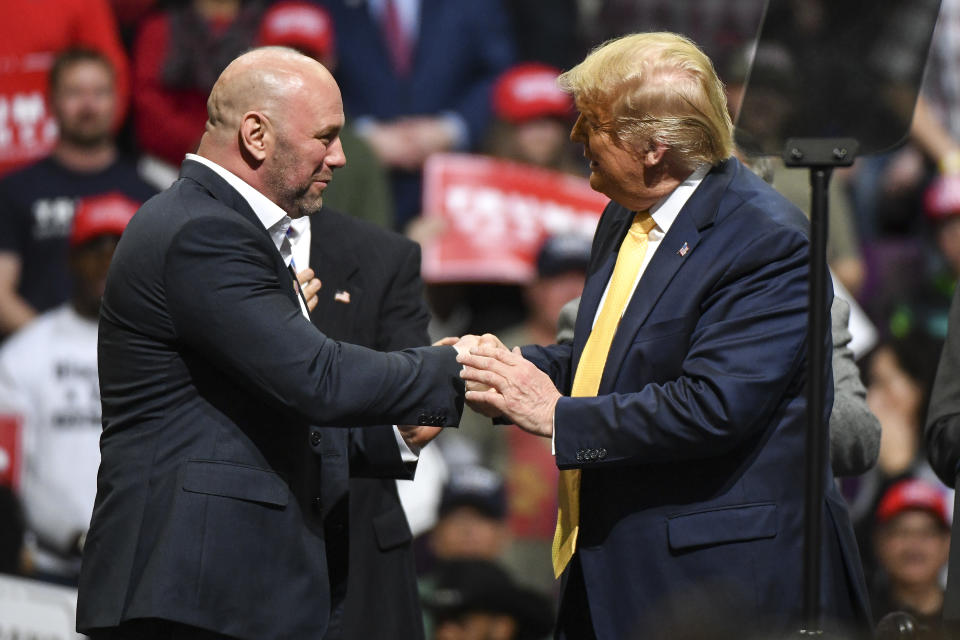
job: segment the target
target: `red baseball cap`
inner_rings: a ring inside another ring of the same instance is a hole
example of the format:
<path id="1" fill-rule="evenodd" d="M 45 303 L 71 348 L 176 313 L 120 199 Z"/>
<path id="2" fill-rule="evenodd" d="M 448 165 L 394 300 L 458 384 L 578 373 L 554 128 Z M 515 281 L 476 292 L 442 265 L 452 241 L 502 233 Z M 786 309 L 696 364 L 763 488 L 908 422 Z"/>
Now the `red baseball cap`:
<path id="1" fill-rule="evenodd" d="M 139 207 L 139 203 L 119 193 L 112 192 L 102 195 L 87 197 L 79 200 L 75 209 L 69 241 L 70 247 L 77 247 L 101 235 L 121 235 L 130 220 Z"/>
<path id="2" fill-rule="evenodd" d="M 258 46 L 285 46 L 294 48 L 314 57 L 322 62 L 331 59 L 334 53 L 334 33 L 332 19 L 326 10 L 312 3 L 299 0 L 290 0 L 275 3 L 264 13 L 257 40 Z"/>
<path id="3" fill-rule="evenodd" d="M 932 514 L 946 528 L 950 527 L 945 494 L 932 483 L 915 478 L 900 481 L 887 490 L 880 502 L 876 512 L 876 519 L 878 523 L 884 523 L 908 510 L 921 510 Z"/>
<path id="4" fill-rule="evenodd" d="M 545 117 L 571 118 L 573 114 L 573 98 L 557 86 L 557 79 L 561 71 L 554 67 L 539 63 L 525 63 L 513 67 L 502 74 L 495 83 L 493 91 L 493 107 L 498 118 L 513 123 L 521 123 L 528 120 Z"/>
<path id="5" fill-rule="evenodd" d="M 939 175 L 924 192 L 924 207 L 927 217 L 933 221 L 938 222 L 960 213 L 960 174 Z"/>

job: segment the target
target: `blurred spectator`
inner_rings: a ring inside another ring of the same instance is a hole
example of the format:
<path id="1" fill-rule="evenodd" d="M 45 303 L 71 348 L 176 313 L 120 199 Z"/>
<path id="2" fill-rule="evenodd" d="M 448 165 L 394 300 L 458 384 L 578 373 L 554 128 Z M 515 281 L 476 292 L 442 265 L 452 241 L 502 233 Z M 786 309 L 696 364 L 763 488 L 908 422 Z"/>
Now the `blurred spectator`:
<path id="1" fill-rule="evenodd" d="M 49 311 L 10 338 L 0 350 L 0 396 L 5 404 L 22 410 L 25 458 L 22 485 L 22 496 L 29 531 L 34 544 L 33 555 L 37 575 L 74 583 L 78 575 L 80 555 L 94 502 L 99 462 L 99 440 L 102 429 L 97 364 L 98 314 L 109 265 L 118 239 L 138 205 L 115 195 L 88 199 L 77 209 L 70 235 L 69 266 L 74 285 L 71 302 Z"/>
<path id="2" fill-rule="evenodd" d="M 22 509 L 19 498 L 12 488 L 4 485 L 0 485 L 0 574 L 17 575 L 23 574 L 25 569 L 23 547 L 25 528 Z"/>
<path id="3" fill-rule="evenodd" d="M 337 170 L 335 179 L 324 192 L 324 205 L 332 209 L 347 212 L 352 216 L 367 220 L 385 228 L 393 228 L 393 203 L 386 171 L 367 142 L 357 134 L 349 119 L 340 133 L 340 138 L 347 161 L 347 165 Z M 272 5 L 265 13 L 256 40 L 258 46 L 285 46 L 293 48 L 318 60 L 332 72 L 336 72 L 336 62 L 334 36 L 335 30 L 329 13 L 318 5 L 301 0 L 283 0 Z"/>
<path id="4" fill-rule="evenodd" d="M 892 485 L 906 478 L 934 479 L 935 475 L 926 460 L 923 442 L 923 427 L 942 341 L 932 337 L 921 331 L 912 331 L 904 336 L 885 338 L 861 363 L 867 389 L 867 404 L 881 424 L 880 452 L 876 467 L 860 479 L 860 485 L 851 499 L 851 512 L 869 585 L 875 569 L 873 549 L 873 515 L 881 498 Z"/>
<path id="5" fill-rule="evenodd" d="M 944 490 L 932 483 L 917 479 L 908 479 L 893 485 L 884 495 L 876 512 L 875 549 L 879 566 L 878 582 L 872 590 L 872 609 L 876 621 L 892 611 L 903 611 L 913 616 L 919 624 L 919 638 L 946 638 L 941 628 L 941 614 L 944 592 L 941 582 L 941 575 L 948 558 L 950 539 L 950 524 Z"/>
<path id="6" fill-rule="evenodd" d="M 476 149 L 485 134 L 490 121 L 490 89 L 495 77 L 514 61 L 514 48 L 508 20 L 500 0 L 481 2 L 463 0 L 327 0 L 337 34 L 337 74 L 348 118 L 353 118 L 357 131 L 369 141 L 380 160 L 391 170 L 392 189 L 396 208 L 396 227 L 403 228 L 421 210 L 421 170 L 427 157 L 437 151 Z"/>
<path id="7" fill-rule="evenodd" d="M 260 0 L 190 0 L 148 17 L 144 22 L 135 42 L 133 52 L 133 112 L 136 137 L 143 151 L 151 156 L 151 172 L 158 187 L 164 188 L 173 182 L 185 154 L 196 150 L 207 119 L 206 101 L 214 82 L 229 62 L 253 45 L 263 10 Z"/>
<path id="8" fill-rule="evenodd" d="M 56 55 L 67 48 L 84 47 L 99 51 L 108 59 L 116 75 L 116 104 L 113 120 L 114 126 L 122 122 L 129 96 L 129 76 L 127 59 L 121 44 L 108 0 L 32 0 L 4 2 L 4 18 L 0 26 L 0 174 L 34 161 L 50 152 L 56 142 L 57 126 L 54 113 L 48 111 L 48 75 Z"/>
<path id="9" fill-rule="evenodd" d="M 84 49 L 70 49 L 59 55 L 50 72 L 51 106 L 61 135 L 50 156 L 0 180 L 0 335 L 9 333 L 25 324 L 37 314 L 62 303 L 70 297 L 70 280 L 67 269 L 67 238 L 77 202 L 84 197 L 113 193 L 142 203 L 156 192 L 140 177 L 132 164 L 119 155 L 113 137 L 112 125 L 118 106 L 114 71 L 109 60 L 100 53 Z"/>
<path id="10" fill-rule="evenodd" d="M 529 438 L 521 430 L 491 425 L 490 420 L 466 407 L 459 430 L 441 434 L 439 441 L 444 452 L 453 461 L 470 460 L 497 470 L 506 478 L 510 543 L 504 557 L 504 564 L 520 583 L 546 593 L 553 593 L 557 587 L 551 563 L 551 548 L 556 521 L 557 470 L 549 439 Z M 531 344 L 547 345 L 556 342 L 560 312 L 566 303 L 581 296 L 592 243 L 589 238 L 572 234 L 551 237 L 544 242 L 537 256 L 537 278 L 523 288 L 526 316 L 524 322 L 500 332 L 499 337 L 509 347 Z"/>
<path id="11" fill-rule="evenodd" d="M 443 490 L 438 511 L 438 520 L 430 536 L 430 546 L 435 558 L 442 560 L 471 558 L 495 561 L 500 559 L 508 541 L 506 522 L 507 503 L 505 489 L 501 477 L 495 472 L 481 466 L 464 466 L 453 469 Z"/>
<path id="12" fill-rule="evenodd" d="M 456 560 L 445 562 L 438 568 L 435 589 L 424 597 L 424 603 L 432 618 L 434 632 L 430 637 L 437 640 L 540 640 L 548 636 L 553 624 L 553 613 L 550 603 L 543 596 L 517 586 L 504 571 L 492 563 L 480 560 Z"/>
<path id="13" fill-rule="evenodd" d="M 577 175 L 584 175 L 585 164 L 581 156 L 579 163 L 574 154 L 576 148 L 568 139 L 573 120 L 574 109 L 572 97 L 556 85 L 559 69 L 538 63 L 525 63 L 513 67 L 498 78 L 493 88 L 493 105 L 495 120 L 489 136 L 487 151 L 492 155 L 540 167 L 563 171 Z"/>

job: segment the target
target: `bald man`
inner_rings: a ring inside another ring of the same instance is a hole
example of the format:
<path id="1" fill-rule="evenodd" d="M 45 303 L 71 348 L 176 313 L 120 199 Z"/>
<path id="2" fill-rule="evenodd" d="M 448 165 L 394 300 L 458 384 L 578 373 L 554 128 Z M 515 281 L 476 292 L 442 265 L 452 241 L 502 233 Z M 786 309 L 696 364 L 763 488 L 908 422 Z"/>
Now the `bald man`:
<path id="1" fill-rule="evenodd" d="M 197 153 L 186 156 L 178 182 L 145 204 L 132 220 L 118 245 L 107 281 L 100 319 L 99 364 L 104 427 L 96 504 L 84 551 L 76 628 L 96 639 L 238 638 L 251 640 L 327 638 L 335 595 L 327 569 L 341 565 L 343 522 L 332 524 L 330 494 L 345 481 L 347 453 L 369 465 L 401 471 L 430 430 L 411 427 L 396 431 L 388 425 L 456 426 L 463 404 L 456 354 L 471 343 L 383 353 L 329 340 L 310 323 L 303 294 L 295 284 L 288 231 L 292 219 L 317 212 L 335 169 L 346 163 L 338 137 L 344 118 L 338 86 L 322 65 L 288 49 L 268 48 L 247 53 L 231 63 L 214 86 L 208 102 L 209 119 Z M 316 426 L 381 425 L 364 430 L 363 444 L 348 452 L 339 431 Z M 338 536 L 340 553 L 328 555 L 330 536 Z"/>

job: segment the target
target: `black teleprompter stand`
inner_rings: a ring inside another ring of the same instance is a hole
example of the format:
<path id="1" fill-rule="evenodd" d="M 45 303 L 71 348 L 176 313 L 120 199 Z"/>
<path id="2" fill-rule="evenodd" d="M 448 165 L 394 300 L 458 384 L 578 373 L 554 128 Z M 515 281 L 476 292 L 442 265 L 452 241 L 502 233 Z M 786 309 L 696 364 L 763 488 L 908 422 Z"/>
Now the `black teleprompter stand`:
<path id="1" fill-rule="evenodd" d="M 783 157 L 785 164 L 792 168 L 809 168 L 811 188 L 809 298 L 808 318 L 809 336 L 807 355 L 808 372 L 807 417 L 805 469 L 805 522 L 803 576 L 803 629 L 798 631 L 797 637 L 826 637 L 820 626 L 821 549 L 826 468 L 829 464 L 828 424 L 824 416 L 826 363 L 824 347 L 830 322 L 827 292 L 828 273 L 826 251 L 829 214 L 828 191 L 833 169 L 852 165 L 860 146 L 854 138 L 791 138 L 786 141 Z"/>

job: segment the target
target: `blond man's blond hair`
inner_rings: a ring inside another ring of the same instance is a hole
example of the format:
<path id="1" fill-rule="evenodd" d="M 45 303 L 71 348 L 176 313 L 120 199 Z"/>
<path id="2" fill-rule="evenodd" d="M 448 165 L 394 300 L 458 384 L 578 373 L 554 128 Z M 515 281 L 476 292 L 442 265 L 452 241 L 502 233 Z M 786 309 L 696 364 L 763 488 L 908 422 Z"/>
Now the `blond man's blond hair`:
<path id="1" fill-rule="evenodd" d="M 607 123 L 616 139 L 639 150 L 650 142 L 665 144 L 672 161 L 691 171 L 701 163 L 716 165 L 731 156 L 734 150 L 732 122 L 728 111 L 724 88 L 707 56 L 690 39 L 665 31 L 627 35 L 607 42 L 594 49 L 582 62 L 559 77 L 558 84 L 580 101 L 603 104 L 610 109 L 612 121 Z"/>

